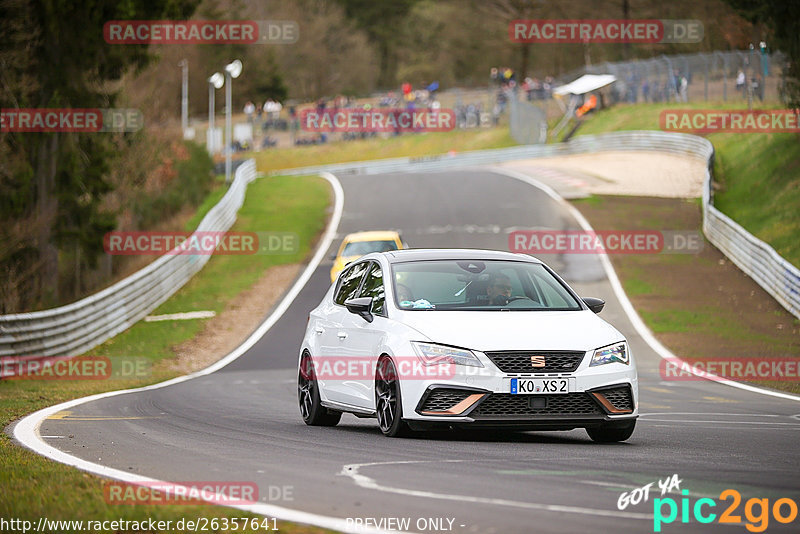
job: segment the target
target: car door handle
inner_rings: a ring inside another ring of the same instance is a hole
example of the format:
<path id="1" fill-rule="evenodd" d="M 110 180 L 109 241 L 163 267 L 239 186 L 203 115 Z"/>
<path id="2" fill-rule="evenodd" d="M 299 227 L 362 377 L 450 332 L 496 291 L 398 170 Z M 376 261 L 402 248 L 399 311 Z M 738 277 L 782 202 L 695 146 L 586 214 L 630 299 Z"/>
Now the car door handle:
<path id="1" fill-rule="evenodd" d="M 320 327 L 316 327 L 314 330 L 315 333 L 319 335 L 320 335 L 324 333 L 324 329 Z"/>
<path id="2" fill-rule="evenodd" d="M 343 340 L 347 338 L 348 334 L 345 332 L 340 331 L 340 332 L 337 333 L 337 337 L 341 340 Z"/>

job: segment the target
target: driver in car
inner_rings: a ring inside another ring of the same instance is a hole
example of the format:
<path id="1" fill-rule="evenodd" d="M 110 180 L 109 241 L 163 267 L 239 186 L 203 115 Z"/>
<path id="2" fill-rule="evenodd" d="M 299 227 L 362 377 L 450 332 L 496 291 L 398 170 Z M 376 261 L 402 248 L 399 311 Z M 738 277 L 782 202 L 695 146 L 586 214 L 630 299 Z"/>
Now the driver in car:
<path id="1" fill-rule="evenodd" d="M 487 292 L 489 299 L 489 304 L 495 306 L 508 304 L 512 291 L 511 279 L 505 275 L 496 273 L 491 275 L 489 281 L 487 288 Z"/>

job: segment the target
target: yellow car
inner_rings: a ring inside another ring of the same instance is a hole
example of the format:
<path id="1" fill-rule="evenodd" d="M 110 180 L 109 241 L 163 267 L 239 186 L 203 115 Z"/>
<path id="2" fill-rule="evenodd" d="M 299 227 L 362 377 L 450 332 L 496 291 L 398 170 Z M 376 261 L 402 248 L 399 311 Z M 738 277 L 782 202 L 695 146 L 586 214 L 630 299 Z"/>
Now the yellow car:
<path id="1" fill-rule="evenodd" d="M 333 258 L 334 262 L 330 272 L 331 278 L 331 283 L 335 281 L 339 273 L 343 270 L 346 265 L 362 256 L 372 252 L 382 252 L 407 248 L 398 232 L 394 231 L 368 231 L 348 234 L 344 239 L 337 253 Z"/>

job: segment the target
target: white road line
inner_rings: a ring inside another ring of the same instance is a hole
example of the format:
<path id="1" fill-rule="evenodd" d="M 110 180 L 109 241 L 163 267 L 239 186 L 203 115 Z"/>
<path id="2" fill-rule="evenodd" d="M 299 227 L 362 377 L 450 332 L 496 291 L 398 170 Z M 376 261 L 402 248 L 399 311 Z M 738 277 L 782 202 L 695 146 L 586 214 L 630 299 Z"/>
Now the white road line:
<path id="1" fill-rule="evenodd" d="M 738 416 L 761 417 L 790 417 L 786 416 L 771 414 L 758 414 L 736 413 L 699 412 L 651 412 L 649 413 L 640 413 L 640 417 L 643 417 L 655 415 L 695 415 L 718 416 Z"/>
<path id="2" fill-rule="evenodd" d="M 335 197 L 334 210 L 325 233 L 314 255 L 301 275 L 271 315 L 237 348 L 219 361 L 200 371 L 146 387 L 108 392 L 69 401 L 40 410 L 20 420 L 14 427 L 14 437 L 22 444 L 35 452 L 51 459 L 87 472 L 136 485 L 159 483 L 163 481 L 115 469 L 82 459 L 55 448 L 44 442 L 39 430 L 41 423 L 55 413 L 90 402 L 128 393 L 148 391 L 162 388 L 213 373 L 234 361 L 250 348 L 280 319 L 310 278 L 324 257 L 335 236 L 342 214 L 344 202 L 344 192 L 338 179 L 331 173 L 324 172 L 319 175 L 330 183 Z M 312 525 L 342 532 L 377 533 L 386 531 L 349 524 L 341 518 L 310 513 L 274 505 L 251 502 L 246 504 L 225 506 L 287 521 Z M 208 502 L 215 504 L 225 499 L 226 495 L 216 494 L 209 497 Z"/>
<path id="3" fill-rule="evenodd" d="M 561 513 L 572 513 L 586 515 L 645 520 L 653 520 L 653 515 L 649 514 L 593 509 L 589 508 L 515 501 L 504 499 L 479 497 L 463 495 L 438 493 L 424 490 L 414 490 L 380 485 L 375 480 L 360 473 L 360 469 L 364 467 L 416 463 L 425 463 L 429 461 L 390 461 L 359 464 L 352 464 L 344 465 L 339 475 L 350 477 L 358 486 L 367 489 L 429 499 L 436 499 L 481 504 L 485 504 L 538 510 Z"/>
<path id="4" fill-rule="evenodd" d="M 624 291 L 607 254 L 601 253 L 599 257 L 613 290 L 623 309 L 636 330 L 645 342 L 663 359 L 685 363 L 657 340 L 638 314 Z M 516 171 L 495 167 L 487 167 L 493 172 L 520 180 L 540 189 L 567 209 L 579 223 L 584 231 L 595 232 L 586 218 L 571 204 L 564 199 L 552 188 L 530 176 Z M 725 379 L 709 373 L 699 374 L 690 367 L 692 373 L 701 378 L 751 392 L 783 399 L 800 402 L 800 396 L 765 389 Z"/>
<path id="5" fill-rule="evenodd" d="M 663 419 L 648 418 L 641 420 L 644 422 L 650 421 L 669 422 L 678 424 L 691 423 L 716 424 L 754 425 L 768 425 L 772 426 L 779 425 L 785 425 L 795 427 L 800 427 L 800 423 L 763 422 L 743 421 L 725 421 L 703 420 L 690 420 L 682 419 L 678 420 L 670 419 Z"/>

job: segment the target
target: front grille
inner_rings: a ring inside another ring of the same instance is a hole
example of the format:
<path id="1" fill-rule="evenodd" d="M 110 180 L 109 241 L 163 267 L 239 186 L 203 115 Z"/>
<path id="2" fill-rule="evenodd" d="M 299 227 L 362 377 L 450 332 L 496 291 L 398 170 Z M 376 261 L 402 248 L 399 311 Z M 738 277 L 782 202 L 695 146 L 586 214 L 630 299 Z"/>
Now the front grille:
<path id="1" fill-rule="evenodd" d="M 442 388 L 437 388 L 430 392 L 419 411 L 424 412 L 428 411 L 435 412 L 442 412 L 451 408 L 476 392 L 470 391 Z"/>
<path id="2" fill-rule="evenodd" d="M 616 409 L 620 411 L 633 411 L 633 401 L 630 387 L 626 385 L 626 386 L 617 387 L 595 391 L 597 393 L 602 394 L 614 407 Z"/>
<path id="3" fill-rule="evenodd" d="M 523 416 L 527 415 L 536 416 L 583 415 L 603 415 L 602 411 L 588 394 L 581 392 L 556 395 L 527 395 L 505 394 L 492 394 L 487 398 L 472 412 L 471 417 L 480 418 L 511 416 Z M 544 399 L 546 406 L 539 408 L 532 407 L 534 402 L 541 404 Z"/>
<path id="4" fill-rule="evenodd" d="M 499 351 L 495 352 L 486 352 L 487 357 L 504 373 L 561 373 L 574 372 L 578 367 L 585 356 L 585 352 L 545 351 Z M 532 367 L 532 356 L 545 359 L 545 367 Z"/>

